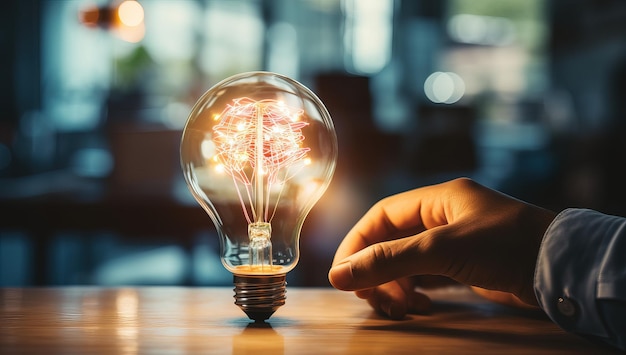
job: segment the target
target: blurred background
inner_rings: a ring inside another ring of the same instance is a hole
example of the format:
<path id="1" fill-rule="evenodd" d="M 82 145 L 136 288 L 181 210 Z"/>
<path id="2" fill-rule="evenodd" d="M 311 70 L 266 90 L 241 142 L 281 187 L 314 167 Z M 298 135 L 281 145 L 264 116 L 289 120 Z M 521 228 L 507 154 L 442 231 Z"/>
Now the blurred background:
<path id="1" fill-rule="evenodd" d="M 465 175 L 521 199 L 557 210 L 567 207 L 587 207 L 626 216 L 626 139 L 626 2 L 619 0 L 148 0 L 141 1 L 13 0 L 4 3 L 0 18 L 0 278 L 0 286 L 63 285 L 232 285 L 232 277 L 221 265 L 218 254 L 219 244 L 213 224 L 187 191 L 179 164 L 178 147 L 182 129 L 194 102 L 214 84 L 232 74 L 254 70 L 276 71 L 298 80 L 316 92 L 328 107 L 337 128 L 340 152 L 337 172 L 329 189 L 306 220 L 302 235 L 300 264 L 287 276 L 290 286 L 328 286 L 326 275 L 337 245 L 356 220 L 378 199 L 399 192 Z"/>

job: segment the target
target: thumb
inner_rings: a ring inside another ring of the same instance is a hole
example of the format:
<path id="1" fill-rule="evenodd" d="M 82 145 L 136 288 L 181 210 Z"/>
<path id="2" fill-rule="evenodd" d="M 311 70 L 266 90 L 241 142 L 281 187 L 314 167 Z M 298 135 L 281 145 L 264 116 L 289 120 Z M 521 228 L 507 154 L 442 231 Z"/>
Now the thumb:
<path id="1" fill-rule="evenodd" d="M 371 288 L 399 278 L 421 274 L 440 274 L 439 260 L 444 259 L 436 256 L 441 248 L 435 246 L 433 235 L 433 229 L 411 237 L 377 243 L 369 246 L 336 263 L 330 270 L 328 275 L 330 283 L 337 289 L 349 291 Z"/>

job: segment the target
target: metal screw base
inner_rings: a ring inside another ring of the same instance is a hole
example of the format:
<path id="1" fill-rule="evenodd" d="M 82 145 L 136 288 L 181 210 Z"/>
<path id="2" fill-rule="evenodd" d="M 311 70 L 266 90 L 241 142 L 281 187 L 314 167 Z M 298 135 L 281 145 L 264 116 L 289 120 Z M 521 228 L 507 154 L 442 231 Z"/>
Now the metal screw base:
<path id="1" fill-rule="evenodd" d="M 248 317 L 256 322 L 262 322 L 270 318 L 273 313 L 281 306 L 285 304 L 286 295 L 286 274 L 276 275 L 240 275 L 234 274 L 234 280 L 235 304 L 241 308 L 246 313 Z"/>

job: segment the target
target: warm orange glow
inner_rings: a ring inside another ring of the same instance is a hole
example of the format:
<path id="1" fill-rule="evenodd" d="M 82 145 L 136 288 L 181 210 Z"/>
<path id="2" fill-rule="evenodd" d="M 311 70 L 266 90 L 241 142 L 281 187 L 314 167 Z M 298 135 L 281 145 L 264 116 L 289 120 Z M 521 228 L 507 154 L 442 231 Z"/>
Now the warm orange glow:
<path id="1" fill-rule="evenodd" d="M 143 8 L 139 2 L 132 0 L 127 0 L 120 4 L 117 11 L 119 20 L 122 24 L 126 26 L 133 27 L 138 26 L 142 24 L 144 20 L 144 12 Z"/>
<path id="2" fill-rule="evenodd" d="M 235 267 L 233 272 L 236 274 L 247 275 L 263 275 L 274 274 L 279 273 L 284 270 L 284 267 L 279 265 L 240 265 Z"/>
<path id="3" fill-rule="evenodd" d="M 98 26 L 100 18 L 100 9 L 94 6 L 85 9 L 79 12 L 79 21 L 87 27 L 94 28 Z"/>
<path id="4" fill-rule="evenodd" d="M 141 25 L 132 27 L 124 26 L 120 26 L 112 30 L 112 31 L 116 36 L 125 41 L 132 43 L 136 43 L 142 40 L 145 34 L 145 27 L 142 23 Z"/>
<path id="5" fill-rule="evenodd" d="M 128 42 L 135 43 L 140 41 L 145 37 L 144 10 L 142 6 L 138 1 L 132 0 L 125 0 L 117 6 L 103 6 L 105 7 L 90 6 L 79 12 L 79 19 L 86 27 L 95 28 L 97 27 L 106 29 L 121 39 Z"/>

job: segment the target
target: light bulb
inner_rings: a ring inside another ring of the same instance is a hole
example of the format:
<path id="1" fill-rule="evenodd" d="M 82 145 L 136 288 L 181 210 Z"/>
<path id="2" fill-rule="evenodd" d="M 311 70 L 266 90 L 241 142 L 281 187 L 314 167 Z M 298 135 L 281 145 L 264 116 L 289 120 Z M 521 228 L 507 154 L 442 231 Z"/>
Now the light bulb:
<path id="1" fill-rule="evenodd" d="M 296 266 L 299 258 L 299 240 L 302 227 L 308 213 L 327 188 L 334 172 L 337 156 L 337 140 L 331 117 L 321 101 L 312 91 L 293 79 L 272 72 L 249 72 L 232 76 L 215 85 L 200 97 L 191 111 L 183 132 L 180 151 L 182 169 L 191 193 L 213 221 L 220 239 L 220 258 L 224 267 L 234 275 L 235 303 L 254 321 L 264 321 L 286 302 L 286 274 Z"/>

